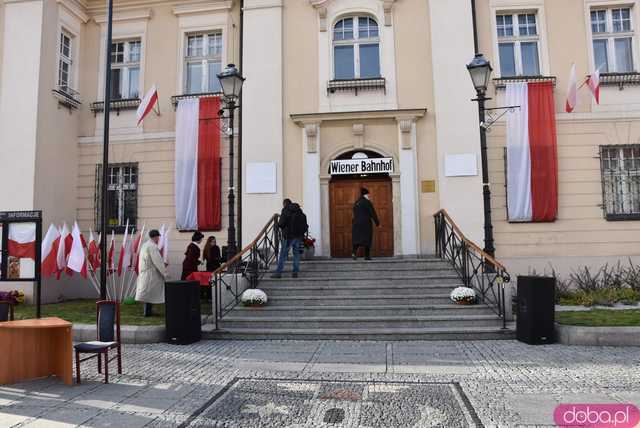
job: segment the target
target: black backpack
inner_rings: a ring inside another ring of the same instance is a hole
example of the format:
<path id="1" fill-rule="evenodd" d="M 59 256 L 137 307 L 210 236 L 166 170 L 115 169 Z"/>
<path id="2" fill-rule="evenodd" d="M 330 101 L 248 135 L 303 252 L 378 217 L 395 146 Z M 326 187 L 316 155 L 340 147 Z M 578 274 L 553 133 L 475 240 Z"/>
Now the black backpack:
<path id="1" fill-rule="evenodd" d="M 307 217 L 301 209 L 299 209 L 292 214 L 290 226 L 289 231 L 291 236 L 296 238 L 305 236 L 308 231 Z"/>

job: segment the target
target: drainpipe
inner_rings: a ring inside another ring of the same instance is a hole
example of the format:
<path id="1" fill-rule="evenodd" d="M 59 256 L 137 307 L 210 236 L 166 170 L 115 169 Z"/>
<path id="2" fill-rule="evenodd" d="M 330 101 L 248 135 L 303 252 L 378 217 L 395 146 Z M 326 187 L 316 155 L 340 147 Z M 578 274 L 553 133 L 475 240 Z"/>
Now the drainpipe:
<path id="1" fill-rule="evenodd" d="M 474 48 L 475 54 L 479 54 L 479 47 L 478 34 L 477 23 L 476 6 L 476 2 L 475 0 L 471 0 L 472 18 L 473 31 L 474 41 Z"/>
<path id="2" fill-rule="evenodd" d="M 238 134 L 238 158 L 237 181 L 238 193 L 237 206 L 237 245 L 239 249 L 243 249 L 242 236 L 243 213 L 242 215 L 243 195 L 242 182 L 243 176 L 242 170 L 243 154 L 242 148 L 243 138 L 243 95 L 241 91 L 239 102 L 240 106 L 238 120 L 239 133 Z M 243 42 L 244 20 L 244 0 L 240 0 L 239 43 L 239 69 L 241 74 L 243 74 Z"/>

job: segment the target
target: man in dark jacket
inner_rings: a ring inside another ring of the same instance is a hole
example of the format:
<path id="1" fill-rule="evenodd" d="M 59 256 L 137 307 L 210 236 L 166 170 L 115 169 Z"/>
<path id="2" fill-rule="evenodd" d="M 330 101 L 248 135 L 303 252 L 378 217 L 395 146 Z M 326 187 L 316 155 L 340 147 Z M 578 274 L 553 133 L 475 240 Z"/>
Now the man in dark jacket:
<path id="1" fill-rule="evenodd" d="M 278 225 L 282 233 L 282 239 L 276 272 L 270 277 L 275 278 L 281 278 L 282 272 L 291 247 L 293 254 L 293 271 L 292 278 L 298 278 L 300 258 L 300 245 L 304 237 L 308 230 L 308 226 L 306 216 L 298 204 L 293 202 L 289 199 L 283 200 L 283 208 L 279 220 Z"/>
<path id="2" fill-rule="evenodd" d="M 364 247 L 365 255 L 365 260 L 371 260 L 370 255 L 370 249 L 373 237 L 373 231 L 372 220 L 378 226 L 380 226 L 379 220 L 375 210 L 369 199 L 369 191 L 365 188 L 361 188 L 361 196 L 355 203 L 353 209 L 352 232 L 352 243 L 353 247 L 352 256 L 356 261 L 359 247 Z"/>

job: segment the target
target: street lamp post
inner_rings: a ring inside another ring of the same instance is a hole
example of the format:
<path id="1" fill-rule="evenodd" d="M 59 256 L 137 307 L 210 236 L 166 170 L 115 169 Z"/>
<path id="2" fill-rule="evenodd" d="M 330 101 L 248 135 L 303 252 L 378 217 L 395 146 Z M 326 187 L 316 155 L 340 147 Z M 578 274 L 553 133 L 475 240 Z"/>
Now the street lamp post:
<path id="1" fill-rule="evenodd" d="M 228 261 L 237 254 L 235 219 L 235 200 L 234 177 L 234 123 L 235 109 L 241 107 L 236 105 L 236 101 L 238 100 L 244 80 L 237 68 L 233 64 L 229 64 L 222 72 L 217 75 L 220 82 L 223 93 L 225 105 L 221 112 L 228 110 L 229 127 L 229 169 L 228 220 L 227 259 Z"/>
<path id="2" fill-rule="evenodd" d="M 486 60 L 482 54 L 478 53 L 474 58 L 467 66 L 470 75 L 478 97 L 472 101 L 478 101 L 479 113 L 479 121 L 481 152 L 483 190 L 484 212 L 484 251 L 492 257 L 494 257 L 495 253 L 491 213 L 491 195 L 489 183 L 486 130 L 486 110 L 485 105 L 486 101 L 491 99 L 486 97 L 486 93 L 492 70 L 490 62 Z"/>

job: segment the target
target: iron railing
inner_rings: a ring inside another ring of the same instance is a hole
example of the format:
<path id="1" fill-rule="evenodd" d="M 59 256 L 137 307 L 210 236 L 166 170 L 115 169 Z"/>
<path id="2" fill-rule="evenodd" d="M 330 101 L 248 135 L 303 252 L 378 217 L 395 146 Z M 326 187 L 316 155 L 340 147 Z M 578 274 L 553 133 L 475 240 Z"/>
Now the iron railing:
<path id="1" fill-rule="evenodd" d="M 226 262 L 212 274 L 211 280 L 212 292 L 212 314 L 215 319 L 215 327 L 217 331 L 219 321 L 237 305 L 244 290 L 251 288 L 257 288 L 261 279 L 270 270 L 270 265 L 276 261 L 278 256 L 281 237 L 280 230 L 278 226 L 279 214 L 274 214 L 255 239 L 240 252 Z"/>
<path id="2" fill-rule="evenodd" d="M 506 328 L 506 312 L 505 283 L 510 282 L 510 276 L 505 267 L 484 251 L 478 245 L 467 239 L 445 210 L 441 210 L 434 214 L 436 245 L 436 256 L 451 263 L 466 287 L 472 288 L 476 291 L 480 302 L 489 306 L 502 320 L 502 328 Z"/>

